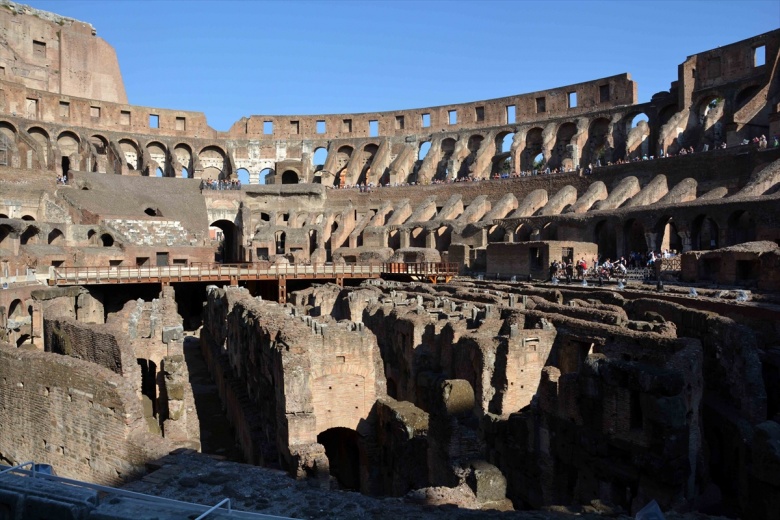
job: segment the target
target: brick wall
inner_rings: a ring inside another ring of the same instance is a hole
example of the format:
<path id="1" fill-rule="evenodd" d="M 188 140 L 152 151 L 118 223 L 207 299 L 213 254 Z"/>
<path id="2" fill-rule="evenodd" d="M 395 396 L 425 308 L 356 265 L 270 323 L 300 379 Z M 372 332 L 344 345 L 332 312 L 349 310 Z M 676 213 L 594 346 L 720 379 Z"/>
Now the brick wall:
<path id="1" fill-rule="evenodd" d="M 145 462 L 163 455 L 173 447 L 164 440 L 148 433 L 140 403 L 134 390 L 124 378 L 107 369 L 82 360 L 41 352 L 16 349 L 0 345 L 0 393 L 3 397 L 0 409 L 0 454 L 6 461 L 18 463 L 30 460 L 53 465 L 58 475 L 104 484 L 117 484 L 143 471 Z"/>

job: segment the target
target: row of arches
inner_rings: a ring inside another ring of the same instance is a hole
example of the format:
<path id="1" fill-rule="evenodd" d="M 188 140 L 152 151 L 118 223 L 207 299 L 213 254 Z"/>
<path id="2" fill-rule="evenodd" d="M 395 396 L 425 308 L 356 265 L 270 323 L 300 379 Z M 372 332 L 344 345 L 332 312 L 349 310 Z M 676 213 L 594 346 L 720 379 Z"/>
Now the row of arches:
<path id="1" fill-rule="evenodd" d="M 158 140 L 151 140 L 144 144 L 132 137 L 122 137 L 115 141 L 116 149 L 113 150 L 111 140 L 101 133 L 90 134 L 86 139 L 72 131 L 66 130 L 53 134 L 39 126 L 32 126 L 25 132 L 36 145 L 40 154 L 40 164 L 36 165 L 43 168 L 58 167 L 62 174 L 66 175 L 70 169 L 107 173 L 121 173 L 123 169 L 132 171 L 142 170 L 143 174 L 152 176 L 194 178 L 197 171 L 199 177 L 217 179 L 229 176 L 229 163 L 225 149 L 215 144 L 204 146 L 196 151 L 189 143 L 179 142 L 169 146 Z M 0 132 L 5 138 L 7 143 L 15 144 L 24 139 L 19 133 L 14 124 L 8 121 L 0 121 Z M 49 162 L 54 159 L 54 146 L 60 159 L 59 165 L 53 165 Z M 30 163 L 29 167 L 37 166 Z"/>
<path id="2" fill-rule="evenodd" d="M 761 95 L 763 86 L 755 81 L 737 90 L 725 93 L 710 91 L 693 100 L 690 106 L 680 111 L 675 96 L 659 97 L 658 108 L 640 105 L 594 118 L 537 124 L 529 127 L 513 127 L 492 132 L 494 154 L 486 161 L 477 163 L 480 171 L 474 171 L 475 163 L 488 135 L 483 132 L 463 133 L 457 138 L 448 137 L 442 140 L 433 179 L 455 178 L 468 175 L 485 176 L 544 167 L 566 169 L 661 153 L 677 153 L 682 147 L 700 150 L 717 146 L 726 140 L 726 122 L 736 121 L 741 138 L 768 132 L 768 108 L 765 102 L 754 110 L 752 101 Z M 38 148 L 39 153 L 28 159 L 28 166 L 54 169 L 64 174 L 71 170 L 120 173 L 124 171 L 140 171 L 149 176 L 222 179 L 239 178 L 245 184 L 255 179 L 262 184 L 268 182 L 268 176 L 277 174 L 270 165 L 256 177 L 246 169 L 233 171 L 226 147 L 214 143 L 197 149 L 183 141 L 169 146 L 154 137 L 144 144 L 132 137 L 124 136 L 113 141 L 100 132 L 84 137 L 70 130 L 55 132 L 38 125 L 29 126 L 23 138 L 11 121 L 0 121 L 0 132 L 9 141 L 23 147 L 23 142 Z M 280 183 L 291 183 L 311 181 L 336 185 L 388 182 L 388 171 L 372 172 L 371 166 L 381 145 L 374 142 L 359 145 L 341 144 L 334 151 L 318 145 L 310 155 L 310 162 L 302 165 L 303 171 L 288 167 L 280 173 Z M 418 147 L 414 170 L 418 170 L 431 148 L 431 141 L 423 141 Z M 458 161 L 451 161 L 457 147 Z M 346 170 L 349 163 L 356 160 L 355 165 Z M 412 176 L 398 181 L 415 180 Z"/>
<path id="3" fill-rule="evenodd" d="M 0 247 L 6 246 L 11 239 L 18 236 L 20 245 L 43 245 L 66 246 L 66 240 L 64 232 L 58 228 L 53 228 L 47 233 L 37 226 L 31 224 L 18 234 L 14 228 L 7 224 L 0 224 Z M 88 231 L 87 236 L 87 243 L 81 245 L 90 245 L 106 247 L 110 247 L 114 245 L 115 239 L 111 234 L 106 232 L 99 234 L 97 230 L 93 229 Z"/>

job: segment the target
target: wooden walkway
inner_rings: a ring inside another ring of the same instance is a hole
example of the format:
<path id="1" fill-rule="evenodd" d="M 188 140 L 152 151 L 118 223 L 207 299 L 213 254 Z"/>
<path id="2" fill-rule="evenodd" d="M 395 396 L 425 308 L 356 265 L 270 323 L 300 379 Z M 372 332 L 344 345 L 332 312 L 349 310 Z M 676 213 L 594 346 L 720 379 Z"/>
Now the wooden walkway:
<path id="1" fill-rule="evenodd" d="M 278 283 L 279 303 L 286 302 L 286 281 L 291 280 L 333 280 L 340 286 L 345 279 L 360 279 L 379 278 L 383 276 L 400 277 L 434 283 L 449 281 L 458 274 L 459 267 L 458 263 L 414 263 L 344 264 L 283 265 L 264 263 L 247 263 L 243 264 L 202 264 L 147 267 L 68 267 L 54 268 L 48 282 L 52 286 L 91 285 L 141 283 L 159 283 L 163 285 L 192 282 L 226 282 L 237 287 L 239 282 L 258 281 L 274 281 Z"/>

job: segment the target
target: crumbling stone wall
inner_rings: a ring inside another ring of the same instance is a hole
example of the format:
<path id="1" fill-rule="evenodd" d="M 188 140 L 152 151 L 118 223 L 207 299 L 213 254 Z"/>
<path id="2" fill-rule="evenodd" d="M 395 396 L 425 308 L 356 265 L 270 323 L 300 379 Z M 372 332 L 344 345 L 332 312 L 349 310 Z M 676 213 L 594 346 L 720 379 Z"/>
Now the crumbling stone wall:
<path id="1" fill-rule="evenodd" d="M 51 464 L 59 475 L 104 484 L 117 484 L 142 472 L 147 461 L 169 452 L 174 446 L 166 440 L 149 433 L 140 401 L 130 381 L 108 369 L 84 360 L 42 352 L 15 349 L 7 345 L 0 345 L 0 393 L 3 397 L 3 404 L 0 408 L 0 458 L 6 463 L 20 463 L 29 460 Z"/>

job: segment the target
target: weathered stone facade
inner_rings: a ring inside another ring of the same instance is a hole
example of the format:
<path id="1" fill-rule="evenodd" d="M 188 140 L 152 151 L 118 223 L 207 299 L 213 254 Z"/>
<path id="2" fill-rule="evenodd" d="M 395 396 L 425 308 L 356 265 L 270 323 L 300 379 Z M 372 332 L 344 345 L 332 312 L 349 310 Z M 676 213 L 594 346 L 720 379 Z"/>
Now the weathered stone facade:
<path id="1" fill-rule="evenodd" d="M 780 30 L 686 57 L 670 90 L 637 104 L 636 86 L 627 73 L 544 91 L 447 106 L 364 114 L 250 116 L 223 133 L 211 129 L 202 113 L 128 105 L 115 54 L 88 24 L 4 2 L 0 7 L 0 28 L 5 43 L 0 55 L 0 266 L 0 376 L 0 462 L 50 462 L 60 474 L 102 483 L 123 482 L 175 447 L 200 448 L 200 434 L 211 417 L 198 417 L 183 340 L 197 341 L 245 461 L 281 469 L 321 489 L 344 488 L 426 504 L 478 509 L 559 508 L 633 514 L 653 498 L 666 510 L 723 512 L 748 518 L 774 518 L 779 509 L 780 320 L 776 307 L 780 204 L 780 147 L 743 141 L 780 133 Z M 39 283 L 71 268 L 138 274 L 157 267 L 181 268 L 215 262 L 277 266 L 458 262 L 463 274 L 484 276 L 437 285 L 378 280 L 351 287 L 341 277 L 321 286 L 292 274 L 285 306 L 269 300 L 258 280 L 225 289 L 201 280 L 158 285 L 90 283 L 89 287 L 41 289 Z M 657 290 L 522 283 L 547 279 L 551 260 L 602 260 L 662 249 L 682 254 L 656 263 Z M 238 188 L 234 182 L 243 168 L 251 182 Z M 754 56 L 763 46 L 767 64 L 757 65 Z M 328 153 L 321 165 L 313 157 L 320 148 Z M 692 287 L 662 286 L 680 278 Z"/>

